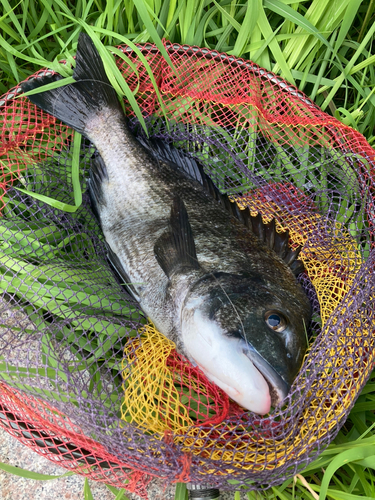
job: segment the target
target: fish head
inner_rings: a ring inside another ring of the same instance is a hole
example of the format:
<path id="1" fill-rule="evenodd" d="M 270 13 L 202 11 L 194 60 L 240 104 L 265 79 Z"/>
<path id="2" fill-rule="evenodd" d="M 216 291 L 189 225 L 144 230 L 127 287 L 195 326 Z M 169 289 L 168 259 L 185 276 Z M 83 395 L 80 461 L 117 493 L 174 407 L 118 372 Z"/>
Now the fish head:
<path id="1" fill-rule="evenodd" d="M 311 315 L 310 304 L 306 295 L 293 276 L 277 286 L 260 274 L 252 273 L 243 273 L 235 274 L 219 272 L 205 275 L 196 281 L 185 298 L 181 316 L 181 330 L 185 351 L 190 359 L 198 365 L 208 377 L 226 392 L 234 400 L 244 407 L 259 414 L 269 413 L 271 406 L 276 407 L 282 404 L 301 365 L 307 348 L 307 336 L 306 331 Z"/>

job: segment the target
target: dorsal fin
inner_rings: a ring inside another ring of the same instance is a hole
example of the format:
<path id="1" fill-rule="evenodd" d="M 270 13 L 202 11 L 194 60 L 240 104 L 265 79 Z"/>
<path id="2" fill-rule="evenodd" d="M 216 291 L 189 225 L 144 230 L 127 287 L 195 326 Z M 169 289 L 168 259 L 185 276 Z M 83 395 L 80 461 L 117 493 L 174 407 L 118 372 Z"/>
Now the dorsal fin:
<path id="1" fill-rule="evenodd" d="M 159 139 L 148 139 L 142 136 L 138 136 L 137 139 L 148 151 L 152 156 L 169 165 L 173 168 L 183 172 L 190 178 L 200 183 L 208 194 L 214 198 L 221 205 L 232 215 L 256 235 L 260 240 L 268 245 L 276 254 L 282 258 L 291 269 L 295 275 L 300 274 L 304 269 L 303 263 L 297 259 L 302 247 L 298 247 L 295 251 L 291 250 L 289 246 L 289 230 L 278 234 L 274 218 L 270 223 L 264 223 L 260 212 L 255 216 L 251 215 L 249 208 L 241 210 L 236 202 L 232 202 L 226 194 L 221 193 L 210 178 L 204 171 L 201 165 L 194 159 L 182 151 Z"/>
<path id="2" fill-rule="evenodd" d="M 136 138 L 141 145 L 154 157 L 166 163 L 176 170 L 183 171 L 188 177 L 193 179 L 203 185 L 203 179 L 206 175 L 200 165 L 192 158 L 182 152 L 182 151 L 159 139 L 149 139 L 140 135 L 136 137 Z"/>

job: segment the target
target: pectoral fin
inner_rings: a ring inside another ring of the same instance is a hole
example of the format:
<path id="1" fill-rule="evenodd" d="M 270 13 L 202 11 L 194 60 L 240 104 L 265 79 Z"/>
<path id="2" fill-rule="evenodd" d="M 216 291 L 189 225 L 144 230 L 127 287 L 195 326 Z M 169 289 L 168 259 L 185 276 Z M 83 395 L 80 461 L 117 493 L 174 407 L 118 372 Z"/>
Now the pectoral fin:
<path id="1" fill-rule="evenodd" d="M 177 272 L 181 272 L 182 269 L 199 269 L 199 265 L 197 257 L 193 234 L 186 209 L 182 199 L 177 195 L 173 200 L 168 230 L 159 237 L 154 246 L 154 253 L 158 263 L 168 278 Z"/>

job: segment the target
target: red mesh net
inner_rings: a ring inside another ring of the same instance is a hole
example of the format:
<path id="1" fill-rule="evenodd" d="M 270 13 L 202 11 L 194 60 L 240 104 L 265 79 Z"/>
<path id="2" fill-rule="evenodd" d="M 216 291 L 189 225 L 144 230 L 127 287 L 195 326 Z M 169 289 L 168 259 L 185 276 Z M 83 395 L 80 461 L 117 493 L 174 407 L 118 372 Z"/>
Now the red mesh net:
<path id="1" fill-rule="evenodd" d="M 17 439 L 63 467 L 115 486 L 124 486 L 146 498 L 145 486 L 154 475 L 170 482 L 187 481 L 209 483 L 224 489 L 243 487 L 249 489 L 276 484 L 302 469 L 334 439 L 367 379 L 374 363 L 374 269 L 373 230 L 374 206 L 374 152 L 362 135 L 327 115 L 297 89 L 275 75 L 250 62 L 208 50 L 165 43 L 176 72 L 170 68 L 154 45 L 140 46 L 157 83 L 164 110 L 149 76 L 135 52 L 122 48 L 138 70 L 119 59 L 118 64 L 142 110 L 151 136 L 168 140 L 199 161 L 220 190 L 229 194 L 239 205 L 261 213 L 265 221 L 275 218 L 279 231 L 289 230 L 293 247 L 303 244 L 302 258 L 306 271 L 298 277 L 313 306 L 309 352 L 284 406 L 262 418 L 241 408 L 174 350 L 174 346 L 146 322 L 136 303 L 124 293 L 109 269 L 102 235 L 91 213 L 86 194 L 79 210 L 68 214 L 43 202 L 45 196 L 74 206 L 71 169 L 74 132 L 18 95 L 19 86 L 1 98 L 1 260 L 2 284 L 0 346 L 0 423 Z M 84 140 L 80 152 L 82 190 L 86 189 L 87 173 L 95 148 Z M 138 122 L 127 104 L 133 133 L 143 135 Z M 39 200 L 24 191 L 37 193 Z"/>

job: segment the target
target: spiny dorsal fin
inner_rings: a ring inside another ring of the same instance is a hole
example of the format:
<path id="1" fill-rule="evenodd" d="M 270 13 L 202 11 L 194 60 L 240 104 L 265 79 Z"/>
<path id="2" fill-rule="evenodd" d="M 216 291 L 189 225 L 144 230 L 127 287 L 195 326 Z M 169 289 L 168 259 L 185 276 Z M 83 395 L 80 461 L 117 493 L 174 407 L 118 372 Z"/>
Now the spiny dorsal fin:
<path id="1" fill-rule="evenodd" d="M 297 259 L 302 247 L 299 247 L 294 251 L 289 248 L 289 230 L 278 234 L 274 219 L 267 224 L 263 222 L 260 212 L 256 216 L 252 216 L 249 209 L 241 210 L 236 202 L 232 202 L 226 194 L 222 194 L 210 178 L 204 171 L 201 165 L 194 159 L 190 157 L 182 151 L 159 139 L 147 139 L 143 137 L 138 137 L 139 142 L 148 150 L 151 155 L 168 164 L 177 170 L 183 171 L 188 177 L 197 181 L 204 187 L 205 191 L 219 203 L 232 215 L 247 227 L 251 231 L 263 242 L 285 261 L 295 275 L 301 273 L 304 269 L 303 263 Z"/>
<path id="2" fill-rule="evenodd" d="M 265 225 L 265 240 L 269 248 L 274 249 L 275 238 L 277 233 L 276 232 L 276 228 L 275 219 L 272 219 L 270 222 Z"/>
<path id="3" fill-rule="evenodd" d="M 276 226 L 275 219 L 273 219 L 268 223 L 264 223 L 260 213 L 255 216 L 251 215 L 250 210 L 247 208 L 241 212 L 244 212 L 245 225 L 252 229 L 253 233 L 262 241 L 266 243 L 269 248 L 275 251 L 276 254 L 283 259 L 285 263 L 289 266 L 295 275 L 297 275 L 304 271 L 304 266 L 302 262 L 297 259 L 302 248 L 300 245 L 294 252 L 289 246 L 289 231 L 287 231 L 280 233 L 276 231 Z"/>
<path id="4" fill-rule="evenodd" d="M 156 242 L 154 248 L 155 257 L 168 278 L 180 270 L 188 268 L 195 269 L 199 269 L 199 267 L 192 230 L 188 219 L 188 215 L 183 201 L 178 195 L 173 200 L 169 225 L 167 232 L 163 233 Z"/>

